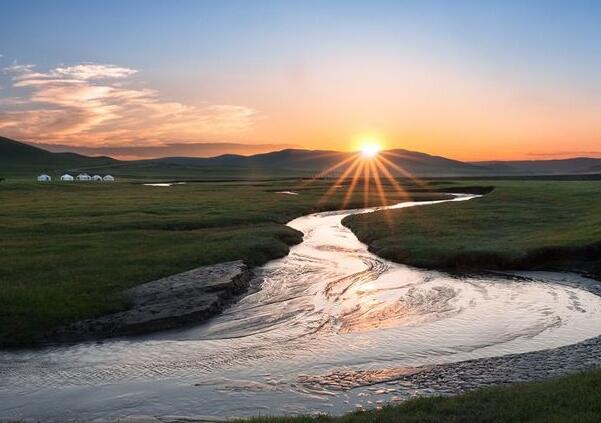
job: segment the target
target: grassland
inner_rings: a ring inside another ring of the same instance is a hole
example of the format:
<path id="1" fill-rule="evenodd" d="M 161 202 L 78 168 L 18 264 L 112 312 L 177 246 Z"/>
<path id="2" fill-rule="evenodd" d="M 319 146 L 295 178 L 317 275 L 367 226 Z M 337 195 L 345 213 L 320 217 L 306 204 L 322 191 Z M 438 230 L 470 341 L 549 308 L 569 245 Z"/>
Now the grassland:
<path id="1" fill-rule="evenodd" d="M 469 181 L 476 185 L 495 185 L 495 191 L 481 198 L 466 202 L 458 202 L 411 209 L 402 209 L 348 217 L 342 222 L 352 229 L 359 239 L 368 244 L 371 251 L 385 258 L 419 267 L 468 270 L 494 268 L 573 270 L 601 275 L 601 185 L 596 181 L 489 181 Z"/>
<path id="2" fill-rule="evenodd" d="M 304 187 L 298 196 L 276 194 L 278 190 L 299 189 L 299 180 L 286 179 L 266 181 L 201 182 L 169 187 L 148 187 L 136 182 L 109 184 L 81 184 L 0 182 L 0 345 L 27 343 L 46 330 L 70 322 L 121 310 L 127 306 L 120 292 L 132 286 L 202 265 L 238 259 L 257 265 L 286 254 L 290 245 L 300 242 L 301 235 L 284 224 L 293 218 L 313 211 L 340 208 L 345 187 L 335 191 L 327 202 L 319 202 L 331 182 L 319 181 Z M 353 216 L 344 221 L 378 256 L 422 267 L 458 269 L 517 268 L 575 269 L 601 275 L 601 187 L 597 181 L 534 181 L 472 180 L 453 183 L 446 181 L 431 182 L 431 188 L 495 185 L 494 192 L 476 200 Z M 351 198 L 347 207 L 381 204 L 373 189 L 366 202 L 360 191 Z M 393 203 L 404 199 L 388 186 L 387 202 Z M 432 193 L 413 193 L 413 197 L 432 198 Z M 408 190 L 417 188 L 406 183 Z"/>
<path id="3" fill-rule="evenodd" d="M 0 345 L 24 345 L 49 328 L 73 321 L 124 309 L 127 305 L 120 294 L 126 288 L 201 265 L 241 258 L 253 266 L 286 254 L 289 246 L 302 240 L 300 234 L 284 225 L 290 219 L 313 211 L 340 208 L 345 190 L 344 186 L 324 202 L 319 202 L 330 183 L 319 181 L 301 189 L 297 180 L 203 182 L 167 187 L 148 187 L 136 182 L 109 184 L 49 184 L 2 182 L 0 190 Z M 429 268 L 471 269 L 512 267 L 579 270 L 601 275 L 601 187 L 597 181 L 515 180 L 472 180 L 453 183 L 446 181 L 432 182 L 430 188 L 495 185 L 494 191 L 477 200 L 352 216 L 343 221 L 377 254 L 393 260 Z M 415 399 L 396 406 L 338 417 L 260 418 L 250 420 L 256 423 L 354 422 L 597 422 L 601 413 L 601 371 L 595 371 L 546 382 L 485 389 L 454 397 Z M 366 200 L 360 191 L 351 198 L 347 208 L 381 203 L 374 191 Z M 389 204 L 405 199 L 386 187 Z M 419 199 L 439 198 L 435 193 L 412 193 Z M 280 195 L 275 191 L 297 189 L 302 195 Z"/>
<path id="4" fill-rule="evenodd" d="M 401 423 L 467 423 L 478 422 L 482 423 L 543 422 L 547 423 L 558 422 L 591 423 L 601 421 L 601 371 L 592 371 L 585 373 L 573 375 L 542 383 L 517 384 L 506 387 L 487 388 L 452 397 L 437 397 L 413 399 L 396 406 L 388 406 L 383 409 L 349 414 L 338 418 L 323 416 L 317 418 L 311 417 L 288 418 L 284 417 L 250 419 L 251 423 L 306 423 L 321 422 L 354 423 L 396 422 Z"/>
<path id="5" fill-rule="evenodd" d="M 283 225 L 290 219 L 316 210 L 340 208 L 344 189 L 336 192 L 325 202 L 318 204 L 328 185 L 318 182 L 311 184 L 297 196 L 277 194 L 273 191 L 297 188 L 297 180 L 259 182 L 197 183 L 167 187 L 150 187 L 135 183 L 94 184 L 0 182 L 0 345 L 28 343 L 37 335 L 59 325 L 124 309 L 127 305 L 120 294 L 123 290 L 135 285 L 203 265 L 238 259 L 256 265 L 287 254 L 289 245 L 301 242 L 301 234 Z M 364 196 L 358 192 L 349 202 L 348 207 L 364 206 Z M 367 198 L 367 205 L 380 204 L 376 194 Z M 393 203 L 402 200 L 398 195 L 390 194 L 387 199 Z M 422 193 L 415 197 L 431 198 L 432 194 Z"/>

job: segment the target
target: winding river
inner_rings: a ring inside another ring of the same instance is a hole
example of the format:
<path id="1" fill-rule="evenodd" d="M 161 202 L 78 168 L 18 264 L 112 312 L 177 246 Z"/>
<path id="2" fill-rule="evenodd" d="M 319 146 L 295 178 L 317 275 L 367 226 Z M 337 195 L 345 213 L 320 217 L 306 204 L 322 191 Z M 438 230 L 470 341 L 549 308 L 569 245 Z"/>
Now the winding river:
<path id="1" fill-rule="evenodd" d="M 90 419 L 137 415 L 237 416 L 325 412 L 339 415 L 360 406 L 369 407 L 412 396 L 400 386 L 368 385 L 417 366 L 538 350 L 575 343 L 601 334 L 601 298 L 583 290 L 546 281 L 522 281 L 499 277 L 455 277 L 439 272 L 416 269 L 389 262 L 370 253 L 340 221 L 349 214 L 372 212 L 376 208 L 311 214 L 291 221 L 288 225 L 304 233 L 304 242 L 291 248 L 290 254 L 259 269 L 252 283 L 254 290 L 220 316 L 198 327 L 147 336 L 0 354 L 0 419 L 24 417 L 48 420 Z M 424 206 L 446 201 L 467 201 L 475 196 L 463 195 L 451 200 L 397 204 L 394 208 Z M 371 392 L 386 394 L 375 399 Z"/>

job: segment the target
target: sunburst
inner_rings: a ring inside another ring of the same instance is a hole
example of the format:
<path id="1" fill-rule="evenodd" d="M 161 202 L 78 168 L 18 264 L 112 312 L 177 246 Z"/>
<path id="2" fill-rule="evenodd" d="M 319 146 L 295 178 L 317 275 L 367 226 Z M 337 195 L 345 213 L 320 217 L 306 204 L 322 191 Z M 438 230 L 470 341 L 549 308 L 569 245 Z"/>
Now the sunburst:
<path id="1" fill-rule="evenodd" d="M 409 193 L 396 178 L 400 177 L 408 179 L 419 186 L 427 186 L 424 182 L 415 177 L 395 160 L 397 153 L 381 150 L 381 144 L 373 140 L 367 140 L 360 145 L 360 150 L 319 172 L 312 178 L 303 181 L 301 185 L 306 186 L 317 180 L 328 180 L 332 182 L 318 201 L 318 205 L 323 205 L 335 195 L 340 192 L 340 188 L 347 188 L 343 192 L 340 207 L 346 209 L 356 197 L 354 193 L 362 194 L 364 208 L 371 205 L 386 205 L 391 203 L 391 198 L 406 200 L 410 198 Z M 373 201 L 373 195 L 377 196 L 376 204 Z"/>
<path id="2" fill-rule="evenodd" d="M 361 147 L 361 154 L 366 158 L 373 158 L 378 155 L 378 154 L 381 150 L 381 148 L 380 144 L 376 142 L 371 141 L 364 143 Z"/>

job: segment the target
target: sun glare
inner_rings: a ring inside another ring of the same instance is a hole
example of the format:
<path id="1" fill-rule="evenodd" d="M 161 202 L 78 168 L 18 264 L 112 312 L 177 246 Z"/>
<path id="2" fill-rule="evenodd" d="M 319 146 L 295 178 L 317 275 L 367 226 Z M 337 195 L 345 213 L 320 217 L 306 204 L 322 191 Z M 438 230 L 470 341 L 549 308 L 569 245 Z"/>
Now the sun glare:
<path id="1" fill-rule="evenodd" d="M 381 148 L 379 144 L 374 142 L 367 142 L 362 145 L 361 149 L 361 153 L 364 157 L 368 158 L 372 158 L 374 157 L 380 152 Z"/>
<path id="2" fill-rule="evenodd" d="M 345 209 L 350 205 L 356 203 L 358 198 L 363 198 L 364 207 L 389 204 L 395 202 L 408 200 L 410 196 L 402 185 L 397 179 L 401 177 L 419 186 L 423 186 L 425 184 L 397 163 L 397 158 L 404 158 L 404 156 L 389 150 L 385 150 L 386 145 L 380 137 L 374 136 L 364 136 L 356 138 L 352 148 L 356 153 L 345 155 L 343 159 L 318 172 L 311 178 L 302 181 L 300 185 L 305 186 L 317 181 L 327 181 L 331 184 L 317 202 L 321 205 L 337 197 L 341 198 L 341 208 Z M 386 220 L 391 224 L 390 217 L 386 211 Z"/>

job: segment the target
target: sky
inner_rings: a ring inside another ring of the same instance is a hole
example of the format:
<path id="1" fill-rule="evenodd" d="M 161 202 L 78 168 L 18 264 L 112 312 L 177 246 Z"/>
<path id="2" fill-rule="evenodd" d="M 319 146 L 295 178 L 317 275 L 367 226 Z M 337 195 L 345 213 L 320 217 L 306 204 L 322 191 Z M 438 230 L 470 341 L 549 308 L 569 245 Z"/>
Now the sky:
<path id="1" fill-rule="evenodd" d="M 83 149 L 90 154 L 110 151 L 122 157 L 170 155 L 183 145 L 190 154 L 204 155 L 203 143 L 223 143 L 223 150 L 237 152 L 237 143 L 259 149 L 289 147 L 353 151 L 369 138 L 388 148 L 403 148 L 462 160 L 533 159 L 585 156 L 601 157 L 601 1 L 451 1 L 310 1 L 151 1 L 55 1 L 1 0 L 0 11 L 0 135 L 57 148 Z"/>

